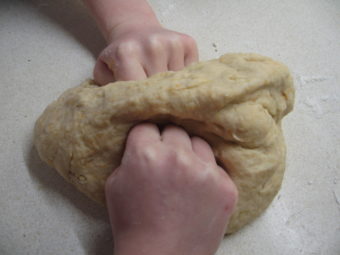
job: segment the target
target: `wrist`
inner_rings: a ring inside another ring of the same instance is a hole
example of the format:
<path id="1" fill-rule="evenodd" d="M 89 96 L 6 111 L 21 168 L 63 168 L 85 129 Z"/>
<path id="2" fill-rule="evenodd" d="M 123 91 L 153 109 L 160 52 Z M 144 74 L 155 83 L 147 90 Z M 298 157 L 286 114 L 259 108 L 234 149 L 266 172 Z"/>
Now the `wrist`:
<path id="1" fill-rule="evenodd" d="M 86 6 L 89 8 L 105 38 L 109 41 L 110 35 L 114 29 L 124 23 L 131 22 L 139 23 L 138 22 L 144 23 L 148 23 L 159 24 L 155 14 L 150 6 L 146 0 L 83 0 Z"/>
<path id="2" fill-rule="evenodd" d="M 122 233 L 122 232 L 114 234 L 114 255 L 137 255 L 135 254 L 143 255 L 171 255 L 175 254 L 180 255 L 190 255 L 192 254 L 183 248 L 183 242 L 179 242 L 178 238 L 166 233 L 160 232 L 156 230 L 150 231 L 152 230 L 143 231 L 145 230 L 140 230 L 136 231 L 133 231 L 133 233 L 126 232 Z M 199 253 L 194 255 L 200 255 Z"/>
<path id="3" fill-rule="evenodd" d="M 186 238 L 184 237 L 180 239 L 175 235 L 164 233 L 159 232 L 155 234 L 151 234 L 147 232 L 139 231 L 138 230 L 139 234 L 114 235 L 114 255 L 137 255 L 135 254 L 144 255 L 186 255 L 206 255 L 206 252 L 196 248 L 200 246 L 199 242 L 198 244 L 192 245 L 190 238 Z"/>
<path id="4" fill-rule="evenodd" d="M 166 255 L 174 254 L 177 252 L 175 251 L 171 251 L 166 247 L 161 247 L 160 243 L 162 243 L 160 241 L 155 239 L 156 238 L 148 238 L 145 234 L 139 238 L 125 238 L 123 241 L 122 239 L 118 240 L 117 241 L 115 237 L 114 250 L 114 254 L 117 255 L 134 255 L 138 254 L 143 255 L 145 254 L 150 255 L 161 255 L 159 254 Z"/>
<path id="5" fill-rule="evenodd" d="M 112 42 L 113 41 L 122 34 L 130 32 L 139 32 L 146 29 L 150 27 L 161 27 L 161 25 L 157 19 L 153 14 L 143 15 L 140 14 L 133 17 L 128 17 L 117 22 L 110 28 L 105 36 L 108 43 Z"/>

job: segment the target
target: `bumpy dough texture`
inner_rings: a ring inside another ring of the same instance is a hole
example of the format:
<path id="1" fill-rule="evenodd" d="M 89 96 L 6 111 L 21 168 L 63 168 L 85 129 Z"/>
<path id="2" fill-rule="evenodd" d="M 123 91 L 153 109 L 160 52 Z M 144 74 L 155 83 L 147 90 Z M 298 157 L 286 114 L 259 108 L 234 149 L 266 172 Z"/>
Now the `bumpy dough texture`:
<path id="1" fill-rule="evenodd" d="M 50 104 L 38 120 L 35 127 L 35 145 L 41 158 L 60 173 L 66 179 L 92 199 L 103 204 L 105 200 L 103 187 L 106 179 L 115 167 L 119 166 L 124 148 L 124 143 L 129 130 L 134 125 L 143 121 L 150 121 L 156 123 L 174 123 L 184 128 L 191 134 L 200 136 L 210 144 L 219 163 L 228 171 L 239 191 L 239 201 L 230 221 L 227 233 L 232 233 L 251 221 L 266 209 L 280 188 L 285 168 L 285 146 L 281 128 L 281 119 L 293 109 L 294 91 L 292 80 L 288 70 L 285 66 L 266 57 L 254 54 L 226 54 L 218 59 L 194 64 L 180 71 L 160 73 L 142 81 L 115 82 L 102 87 L 97 86 L 93 81 L 89 80 L 77 87 L 67 90 L 57 100 Z"/>

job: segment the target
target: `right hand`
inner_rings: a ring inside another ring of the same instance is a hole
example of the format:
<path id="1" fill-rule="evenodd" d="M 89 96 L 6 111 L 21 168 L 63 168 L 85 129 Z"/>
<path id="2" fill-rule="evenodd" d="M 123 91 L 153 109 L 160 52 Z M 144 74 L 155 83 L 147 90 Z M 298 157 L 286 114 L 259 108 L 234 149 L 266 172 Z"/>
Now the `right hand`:
<path id="1" fill-rule="evenodd" d="M 209 144 L 199 137 L 191 137 L 181 128 L 174 126 L 167 126 L 161 134 L 156 125 L 150 124 L 141 124 L 134 127 L 129 134 L 121 164 L 111 175 L 106 182 L 106 199 L 115 242 L 115 254 L 119 255 L 132 254 L 146 254 L 209 255 L 215 253 L 224 234 L 230 216 L 235 206 L 238 195 L 236 187 L 226 172 L 217 164 Z"/>

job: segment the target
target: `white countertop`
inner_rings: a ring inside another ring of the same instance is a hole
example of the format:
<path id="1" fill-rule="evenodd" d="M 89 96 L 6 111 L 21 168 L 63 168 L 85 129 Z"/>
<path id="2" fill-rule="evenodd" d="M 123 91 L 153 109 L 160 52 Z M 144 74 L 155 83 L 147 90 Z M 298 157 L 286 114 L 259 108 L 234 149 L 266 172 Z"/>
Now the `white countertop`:
<path id="1" fill-rule="evenodd" d="M 197 40 L 202 60 L 213 58 L 228 52 L 256 52 L 281 61 L 288 65 L 294 76 L 297 94 L 294 112 L 284 119 L 283 123 L 288 151 L 287 167 L 282 189 L 269 208 L 260 218 L 237 233 L 225 238 L 217 254 L 270 255 L 302 254 L 340 255 L 340 62 L 340 0 L 289 0 L 285 1 L 255 0 L 234 1 L 230 0 L 151 0 L 152 4 L 161 22 L 168 28 L 189 34 Z M 109 224 L 105 210 L 78 192 L 54 171 L 41 162 L 32 146 L 32 129 L 35 121 L 47 105 L 66 89 L 76 85 L 91 76 L 96 56 L 104 46 L 104 41 L 85 9 L 74 0 L 60 0 L 4 1 L 0 3 L 0 211 L 0 255 L 35 254 L 73 254 L 111 254 L 112 242 Z"/>

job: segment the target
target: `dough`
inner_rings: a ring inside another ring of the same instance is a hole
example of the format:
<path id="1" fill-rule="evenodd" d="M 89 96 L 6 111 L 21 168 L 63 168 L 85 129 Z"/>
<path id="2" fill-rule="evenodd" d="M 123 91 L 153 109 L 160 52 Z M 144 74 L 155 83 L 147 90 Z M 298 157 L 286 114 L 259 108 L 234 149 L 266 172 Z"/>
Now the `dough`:
<path id="1" fill-rule="evenodd" d="M 174 123 L 186 129 L 189 133 L 204 138 L 212 147 L 217 160 L 228 172 L 239 190 L 239 201 L 230 221 L 227 233 L 232 233 L 259 216 L 268 206 L 280 188 L 285 168 L 285 146 L 281 126 L 281 119 L 293 109 L 294 91 L 292 79 L 287 68 L 282 64 L 274 61 L 269 58 L 254 54 L 226 54 L 218 59 L 194 64 L 180 71 L 160 73 L 142 81 L 133 81 L 115 82 L 99 88 L 91 79 L 65 92 L 45 110 L 36 123 L 34 142 L 40 157 L 59 172 L 63 177 L 92 199 L 102 204 L 105 200 L 103 187 L 106 179 L 119 164 L 124 148 L 124 142 L 130 128 L 141 121 L 149 121 L 157 123 Z"/>

